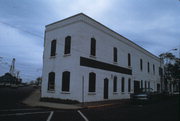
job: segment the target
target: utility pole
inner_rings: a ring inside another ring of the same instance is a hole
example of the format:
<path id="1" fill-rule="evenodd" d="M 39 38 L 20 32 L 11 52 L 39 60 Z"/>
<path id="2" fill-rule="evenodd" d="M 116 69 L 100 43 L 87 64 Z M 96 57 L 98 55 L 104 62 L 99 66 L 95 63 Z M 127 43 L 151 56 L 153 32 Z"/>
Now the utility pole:
<path id="1" fill-rule="evenodd" d="M 14 74 L 15 68 L 15 58 L 13 58 L 12 63 L 10 67 L 9 73 L 13 76 L 15 76 L 15 72 Z"/>

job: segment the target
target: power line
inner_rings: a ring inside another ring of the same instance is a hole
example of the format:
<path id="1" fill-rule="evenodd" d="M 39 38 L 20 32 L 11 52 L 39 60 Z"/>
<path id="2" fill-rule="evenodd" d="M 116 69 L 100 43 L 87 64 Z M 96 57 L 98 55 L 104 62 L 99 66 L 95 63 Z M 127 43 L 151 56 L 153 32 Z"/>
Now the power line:
<path id="1" fill-rule="evenodd" d="M 29 34 L 35 36 L 39 38 L 43 39 L 45 38 L 41 36 L 34 33 L 30 32 L 26 30 L 21 29 L 8 23 L 0 21 L 0 23 L 11 27 L 17 29 L 21 31 Z"/>

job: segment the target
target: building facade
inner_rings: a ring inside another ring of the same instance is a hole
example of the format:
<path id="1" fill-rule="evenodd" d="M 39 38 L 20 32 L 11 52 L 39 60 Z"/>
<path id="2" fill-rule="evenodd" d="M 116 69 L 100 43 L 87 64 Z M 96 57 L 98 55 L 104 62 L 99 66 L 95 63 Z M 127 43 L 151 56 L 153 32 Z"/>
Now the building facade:
<path id="1" fill-rule="evenodd" d="M 45 35 L 44 45 L 43 60 L 43 66 L 41 94 L 41 98 L 48 98 L 63 99 L 76 100 L 80 102 L 85 102 L 122 99 L 126 99 L 130 98 L 130 93 L 136 92 L 140 88 L 151 88 L 155 91 L 160 91 L 160 74 L 159 76 L 160 59 L 136 44 L 124 37 L 91 18 L 87 16 L 82 13 L 76 15 L 60 21 L 50 24 L 46 26 Z"/>

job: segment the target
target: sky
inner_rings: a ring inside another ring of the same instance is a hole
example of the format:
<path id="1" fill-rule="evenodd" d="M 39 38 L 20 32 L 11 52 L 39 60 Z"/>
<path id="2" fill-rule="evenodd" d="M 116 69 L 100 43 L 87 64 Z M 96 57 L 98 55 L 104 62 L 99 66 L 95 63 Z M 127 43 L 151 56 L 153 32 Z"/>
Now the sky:
<path id="1" fill-rule="evenodd" d="M 132 41 L 157 56 L 162 53 L 167 52 L 171 52 L 178 57 L 178 51 L 169 51 L 175 48 L 180 49 L 180 0 L 0 0 L 0 76 L 9 71 L 9 67 L 14 57 L 16 59 L 15 66 L 15 72 L 20 72 L 20 76 L 24 82 L 28 82 L 37 78 L 41 76 L 42 72 L 42 64 L 43 46 L 45 26 L 46 25 L 63 19 L 79 13 L 83 13 L 87 15 Z"/>

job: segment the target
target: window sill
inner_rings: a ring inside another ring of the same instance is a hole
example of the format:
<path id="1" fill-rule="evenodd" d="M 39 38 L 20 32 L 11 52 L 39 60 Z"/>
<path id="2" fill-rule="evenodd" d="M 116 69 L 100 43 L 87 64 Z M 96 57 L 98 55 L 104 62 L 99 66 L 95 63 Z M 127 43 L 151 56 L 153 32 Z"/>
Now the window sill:
<path id="1" fill-rule="evenodd" d="M 125 94 L 125 92 L 121 92 L 121 94 Z"/>
<path id="2" fill-rule="evenodd" d="M 91 55 L 88 57 L 96 59 L 96 56 L 92 55 Z"/>
<path id="3" fill-rule="evenodd" d="M 88 92 L 88 95 L 96 95 L 96 92 Z"/>
<path id="4" fill-rule="evenodd" d="M 57 57 L 55 56 L 50 56 L 50 59 L 55 59 Z"/>
<path id="5" fill-rule="evenodd" d="M 113 92 L 114 95 L 118 94 L 118 92 Z"/>
<path id="6" fill-rule="evenodd" d="M 118 63 L 113 61 L 113 64 L 117 65 Z"/>
<path id="7" fill-rule="evenodd" d="M 71 56 L 71 54 L 64 54 L 63 57 Z"/>
<path id="8" fill-rule="evenodd" d="M 55 90 L 49 90 L 46 92 L 51 93 L 55 93 Z"/>
<path id="9" fill-rule="evenodd" d="M 61 94 L 70 94 L 70 92 L 66 91 L 62 91 Z"/>

